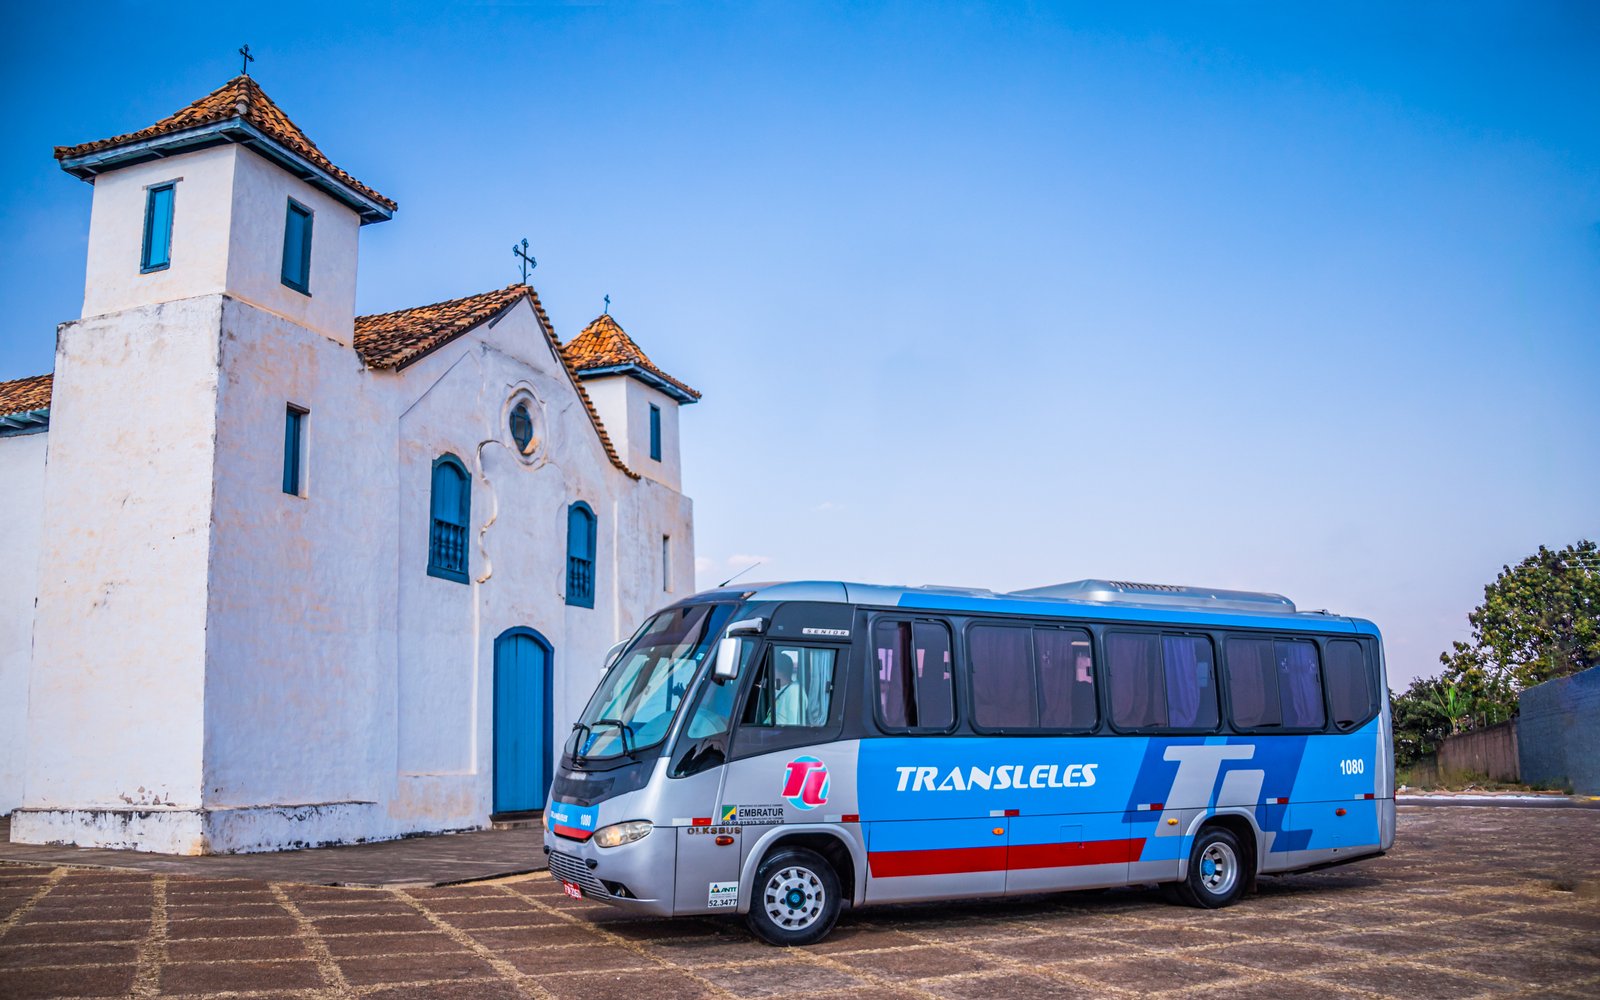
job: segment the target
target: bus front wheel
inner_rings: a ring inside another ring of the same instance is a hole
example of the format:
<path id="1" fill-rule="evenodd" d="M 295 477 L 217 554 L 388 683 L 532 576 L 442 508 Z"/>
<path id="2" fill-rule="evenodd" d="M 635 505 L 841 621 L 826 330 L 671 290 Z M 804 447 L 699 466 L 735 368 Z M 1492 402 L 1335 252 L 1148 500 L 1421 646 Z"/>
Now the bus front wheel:
<path id="1" fill-rule="evenodd" d="M 747 921 L 753 933 L 767 943 L 780 946 L 800 946 L 818 942 L 829 933 L 837 920 L 841 904 L 839 879 L 831 865 L 819 853 L 803 848 L 781 848 L 766 858 L 757 871 Z"/>
<path id="2" fill-rule="evenodd" d="M 1250 874 L 1248 861 L 1235 835 L 1222 827 L 1208 827 L 1195 836 L 1189 859 L 1187 876 L 1183 881 L 1171 884 L 1171 893 L 1180 902 L 1200 908 L 1220 908 L 1236 902 L 1245 890 Z"/>

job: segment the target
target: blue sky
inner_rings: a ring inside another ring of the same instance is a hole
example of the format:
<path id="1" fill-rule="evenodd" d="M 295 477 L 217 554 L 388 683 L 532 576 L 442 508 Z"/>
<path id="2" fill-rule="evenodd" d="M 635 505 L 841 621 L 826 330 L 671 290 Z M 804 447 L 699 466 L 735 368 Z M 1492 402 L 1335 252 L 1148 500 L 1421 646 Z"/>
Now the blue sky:
<path id="1" fill-rule="evenodd" d="M 0 249 L 0 380 L 50 369 L 54 325 L 79 313 L 90 188 L 57 170 L 49 148 L 143 127 L 232 77 L 248 40 L 262 86 L 343 167 L 401 203 L 394 221 L 364 230 L 358 306 L 376 312 L 499 287 L 516 278 L 510 243 L 527 235 L 540 262 L 533 280 L 564 338 L 577 333 L 611 294 L 614 314 L 663 367 L 707 393 L 685 416 L 686 489 L 695 499 L 702 584 L 764 558 L 750 578 L 818 577 L 1017 588 L 1091 576 L 1283 591 L 1302 605 L 1371 617 L 1385 630 L 1394 681 L 1430 672 L 1501 564 L 1600 532 L 1600 14 L 1594 4 L 1278 5 L 711 5 L 277 6 L 260 14 L 187 6 L 14 7 L 0 47 L 0 208 L 9 237 Z"/>

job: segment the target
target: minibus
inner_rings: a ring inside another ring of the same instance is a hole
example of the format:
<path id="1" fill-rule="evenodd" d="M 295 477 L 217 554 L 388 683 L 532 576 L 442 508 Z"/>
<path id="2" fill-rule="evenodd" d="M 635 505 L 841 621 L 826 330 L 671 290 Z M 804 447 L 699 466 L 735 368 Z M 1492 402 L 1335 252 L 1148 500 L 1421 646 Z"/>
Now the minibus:
<path id="1" fill-rule="evenodd" d="M 1277 594 L 1088 580 L 1010 593 L 969 589 L 796 582 L 727 587 L 698 594 L 658 612 L 608 655 L 604 676 L 565 743 L 546 806 L 544 844 L 550 871 L 569 894 L 652 916 L 739 914 L 769 944 L 804 945 L 824 938 L 844 907 L 1157 884 L 1171 900 L 1208 909 L 1232 904 L 1261 876 L 1307 870 L 1382 854 L 1392 845 L 1395 821 L 1391 725 L 1380 633 L 1368 620 L 1302 611 Z"/>

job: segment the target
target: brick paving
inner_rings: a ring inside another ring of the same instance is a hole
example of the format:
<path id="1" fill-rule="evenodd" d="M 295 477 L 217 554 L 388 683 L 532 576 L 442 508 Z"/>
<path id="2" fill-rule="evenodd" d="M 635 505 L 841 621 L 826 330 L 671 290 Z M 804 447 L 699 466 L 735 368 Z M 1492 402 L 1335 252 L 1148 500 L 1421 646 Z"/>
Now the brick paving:
<path id="1" fill-rule="evenodd" d="M 1263 880 L 1259 894 L 1230 909 L 1209 912 L 1170 906 L 1148 889 L 869 909 L 844 914 L 832 937 L 812 949 L 775 949 L 752 940 L 739 921 L 726 919 L 632 920 L 605 906 L 568 899 L 545 873 L 453 887 L 370 889 L 27 864 L 0 864 L 0 998 L 210 996 L 436 998 L 969 998 L 1143 996 L 1242 998 L 1348 997 L 1600 996 L 1600 811 L 1438 807 L 1401 809 L 1398 850 L 1386 858 L 1317 873 Z"/>

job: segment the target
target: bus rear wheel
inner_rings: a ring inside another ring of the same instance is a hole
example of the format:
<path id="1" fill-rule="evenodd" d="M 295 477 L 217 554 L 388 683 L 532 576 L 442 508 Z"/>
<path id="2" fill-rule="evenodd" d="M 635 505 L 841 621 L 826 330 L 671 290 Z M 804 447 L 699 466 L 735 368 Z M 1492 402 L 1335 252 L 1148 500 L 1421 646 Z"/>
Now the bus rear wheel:
<path id="1" fill-rule="evenodd" d="M 1187 876 L 1183 881 L 1170 884 L 1170 893 L 1179 903 L 1202 908 L 1218 908 L 1234 904 L 1243 893 L 1249 881 L 1250 865 L 1235 835 L 1222 827 L 1208 827 L 1195 836 L 1191 850 Z"/>
<path id="2" fill-rule="evenodd" d="M 803 848 L 782 848 L 767 857 L 757 870 L 747 922 L 752 932 L 768 944 L 780 946 L 802 946 L 820 941 L 834 926 L 841 908 L 839 879 L 831 865 L 819 853 Z"/>

